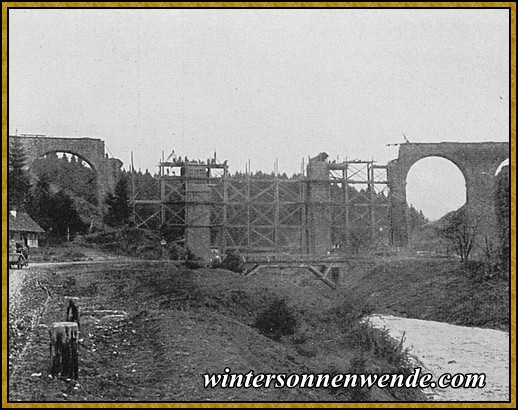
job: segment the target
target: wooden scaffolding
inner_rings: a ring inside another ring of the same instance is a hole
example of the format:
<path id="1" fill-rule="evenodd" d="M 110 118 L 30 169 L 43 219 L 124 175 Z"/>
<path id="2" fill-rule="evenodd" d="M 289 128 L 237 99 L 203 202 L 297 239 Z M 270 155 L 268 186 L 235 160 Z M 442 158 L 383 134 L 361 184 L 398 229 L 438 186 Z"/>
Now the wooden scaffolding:
<path id="1" fill-rule="evenodd" d="M 247 260 L 263 259 L 272 260 L 300 260 L 310 257 L 316 257 L 335 252 L 357 252 L 388 247 L 389 234 L 387 168 L 372 161 L 345 161 L 340 163 L 323 161 L 315 163 L 302 164 L 301 173 L 290 178 L 280 174 L 276 163 L 272 174 L 251 174 L 248 168 L 244 174 L 229 175 L 227 164 L 212 160 L 192 162 L 176 160 L 159 162 L 159 175 L 155 180 L 160 186 L 158 198 L 138 198 L 132 182 L 132 202 L 135 225 L 156 231 L 163 236 L 165 232 L 173 232 L 176 240 L 187 244 L 190 231 L 192 246 L 219 248 L 222 253 L 232 250 L 246 256 Z"/>

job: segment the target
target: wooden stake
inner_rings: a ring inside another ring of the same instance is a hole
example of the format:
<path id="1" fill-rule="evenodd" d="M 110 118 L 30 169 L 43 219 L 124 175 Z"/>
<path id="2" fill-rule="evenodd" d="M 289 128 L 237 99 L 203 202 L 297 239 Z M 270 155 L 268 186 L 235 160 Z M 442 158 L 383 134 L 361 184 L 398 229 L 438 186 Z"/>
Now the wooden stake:
<path id="1" fill-rule="evenodd" d="M 66 321 L 69 322 L 73 322 L 77 323 L 78 327 L 78 329 L 80 328 L 79 315 L 79 310 L 76 305 L 73 299 L 71 297 L 68 301 L 67 309 L 66 314 Z"/>
<path id="2" fill-rule="evenodd" d="M 49 330 L 50 336 L 50 344 L 51 372 L 52 376 L 56 376 L 60 374 L 63 377 L 78 379 L 78 324 L 74 322 L 54 322 Z"/>

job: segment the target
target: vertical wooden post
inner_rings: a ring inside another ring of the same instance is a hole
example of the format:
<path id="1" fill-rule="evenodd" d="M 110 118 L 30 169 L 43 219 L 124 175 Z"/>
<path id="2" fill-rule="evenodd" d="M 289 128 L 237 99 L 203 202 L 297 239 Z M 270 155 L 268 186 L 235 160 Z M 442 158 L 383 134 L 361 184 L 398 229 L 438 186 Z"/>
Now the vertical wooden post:
<path id="1" fill-rule="evenodd" d="M 275 253 L 275 261 L 278 257 L 278 253 L 280 238 L 279 230 L 280 210 L 280 200 L 279 183 L 278 162 L 277 158 L 274 167 L 275 176 L 274 191 L 274 203 L 275 207 L 274 212 L 274 231 Z"/>
<path id="2" fill-rule="evenodd" d="M 375 196 L 375 189 L 374 180 L 375 176 L 374 171 L 374 162 L 372 161 L 367 164 L 369 195 L 369 224 L 370 228 L 369 232 L 370 238 L 370 247 L 374 249 L 376 235 L 375 224 L 374 204 Z"/>
<path id="3" fill-rule="evenodd" d="M 338 285 L 341 283 L 342 276 L 341 273 L 342 273 L 341 270 L 342 268 L 338 266 L 334 266 L 332 267 L 331 268 L 331 280 Z"/>
<path id="4" fill-rule="evenodd" d="M 223 179 L 223 227 L 222 250 L 222 256 L 226 255 L 227 249 L 227 237 L 230 235 L 228 227 L 228 180 L 227 182 L 228 172 L 227 166 L 228 165 L 224 164 Z"/>
<path id="5" fill-rule="evenodd" d="M 77 323 L 78 327 L 78 329 L 80 328 L 79 315 L 79 310 L 74 301 L 71 297 L 68 301 L 66 312 L 66 317 L 65 321 L 68 322 L 73 322 Z"/>
<path id="6" fill-rule="evenodd" d="M 165 207 L 166 193 L 166 182 L 164 169 L 163 160 L 159 168 L 160 190 L 160 223 L 162 228 L 164 227 L 166 220 L 166 211 Z"/>
<path id="7" fill-rule="evenodd" d="M 301 250 L 300 255 L 301 259 L 305 257 L 309 252 L 308 245 L 308 238 L 307 223 L 308 199 L 306 187 L 307 182 L 305 177 L 304 162 L 304 157 L 302 160 L 302 171 L 300 179 L 300 202 L 302 211 L 301 220 L 301 236 L 300 234 L 301 242 Z"/>
<path id="8" fill-rule="evenodd" d="M 345 223 L 345 242 L 344 246 L 348 253 L 351 240 L 350 242 L 350 234 L 351 228 L 349 218 L 349 186 L 348 167 L 347 162 L 343 171 L 343 177 L 344 199 Z"/>
<path id="9" fill-rule="evenodd" d="M 56 376 L 59 374 L 64 377 L 78 379 L 78 325 L 74 322 L 54 322 L 49 330 L 50 334 L 51 375 Z"/>
<path id="10" fill-rule="evenodd" d="M 135 175 L 134 166 L 133 155 L 133 151 L 131 151 L 131 185 L 132 193 L 131 197 L 132 213 L 132 221 L 136 226 L 136 196 Z"/>
<path id="11" fill-rule="evenodd" d="M 246 231 L 247 243 L 246 248 L 248 253 L 250 254 L 251 250 L 251 234 L 250 211 L 250 183 L 251 185 L 250 176 L 251 171 L 250 168 L 250 161 L 249 159 L 248 163 L 246 175 L 246 210 L 247 220 L 246 225 L 247 233 Z"/>

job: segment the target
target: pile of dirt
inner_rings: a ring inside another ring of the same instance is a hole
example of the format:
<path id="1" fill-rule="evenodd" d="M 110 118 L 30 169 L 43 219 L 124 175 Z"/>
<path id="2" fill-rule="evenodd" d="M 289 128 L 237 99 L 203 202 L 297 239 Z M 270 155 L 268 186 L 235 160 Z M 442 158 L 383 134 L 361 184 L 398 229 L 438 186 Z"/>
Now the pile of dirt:
<path id="1" fill-rule="evenodd" d="M 49 378 L 48 337 L 42 327 L 34 327 L 35 336 L 16 372 L 9 376 L 9 400 L 48 401 L 157 401 L 176 402 L 209 401 L 316 402 L 339 401 L 423 401 L 426 397 L 414 389 L 379 390 L 262 388 L 258 389 L 232 388 L 204 388 L 202 374 L 223 373 L 227 367 L 234 373 L 333 373 L 398 371 L 388 360 L 354 342 L 348 335 L 362 315 L 369 310 L 363 298 L 333 291 L 315 277 L 301 271 L 267 272 L 249 278 L 224 270 L 201 269 L 193 271 L 164 262 L 112 262 L 100 264 L 71 265 L 41 272 L 40 279 L 53 295 L 40 321 L 43 325 L 62 320 L 67 299 L 74 296 L 80 308 L 80 383 Z M 257 316 L 280 299 L 296 320 L 294 334 L 281 335 L 277 341 L 260 333 L 256 325 Z"/>
<path id="2" fill-rule="evenodd" d="M 484 327 L 508 331 L 510 322 L 509 313 L 509 279 L 494 267 L 481 262 L 462 263 L 456 259 L 420 259 L 397 260 L 381 264 L 357 278 L 350 285 L 351 291 L 367 293 L 376 312 L 417 319 L 431 320 L 466 326 Z"/>

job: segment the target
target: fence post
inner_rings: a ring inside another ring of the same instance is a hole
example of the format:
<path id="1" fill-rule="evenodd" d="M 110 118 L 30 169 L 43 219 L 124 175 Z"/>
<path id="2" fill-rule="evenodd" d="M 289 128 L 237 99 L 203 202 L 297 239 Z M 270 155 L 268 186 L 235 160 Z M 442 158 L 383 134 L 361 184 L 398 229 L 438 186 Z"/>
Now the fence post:
<path id="1" fill-rule="evenodd" d="M 74 322 L 54 322 L 50 329 L 50 340 L 51 372 L 52 376 L 56 376 L 59 374 L 64 377 L 78 379 L 78 324 Z"/>

